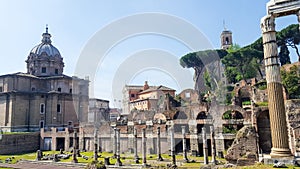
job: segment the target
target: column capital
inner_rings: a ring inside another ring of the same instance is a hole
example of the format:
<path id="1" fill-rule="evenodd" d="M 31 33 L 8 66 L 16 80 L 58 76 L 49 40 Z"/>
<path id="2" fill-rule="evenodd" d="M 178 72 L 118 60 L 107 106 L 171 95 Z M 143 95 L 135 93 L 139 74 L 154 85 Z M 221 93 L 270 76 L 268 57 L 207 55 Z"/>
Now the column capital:
<path id="1" fill-rule="evenodd" d="M 266 32 L 276 31 L 275 30 L 275 17 L 272 15 L 268 15 L 264 16 L 261 20 L 261 28 L 263 33 Z"/>

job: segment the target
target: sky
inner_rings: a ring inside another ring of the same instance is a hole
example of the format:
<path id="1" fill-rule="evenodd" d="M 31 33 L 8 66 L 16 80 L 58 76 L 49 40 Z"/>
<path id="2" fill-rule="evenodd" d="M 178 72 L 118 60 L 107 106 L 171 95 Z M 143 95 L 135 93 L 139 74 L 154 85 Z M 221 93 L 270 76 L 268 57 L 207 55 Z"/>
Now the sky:
<path id="1" fill-rule="evenodd" d="M 164 85 L 175 89 L 179 92 L 187 88 L 193 88 L 193 71 L 182 68 L 179 64 L 180 57 L 188 53 L 200 50 L 220 48 L 220 34 L 225 29 L 232 31 L 234 43 L 244 46 L 250 44 L 261 36 L 260 20 L 266 13 L 266 4 L 269 0 L 257 0 L 253 1 L 239 0 L 222 1 L 218 0 L 205 1 L 201 0 L 116 0 L 53 0 L 49 1 L 41 0 L 0 0 L 0 40 L 1 58 L 0 74 L 4 74 L 20 72 L 26 72 L 26 66 L 25 61 L 31 49 L 41 42 L 41 36 L 45 31 L 46 24 L 48 25 L 53 45 L 58 48 L 65 62 L 64 74 L 71 76 L 75 75 L 81 78 L 88 76 L 91 83 L 90 97 L 95 97 L 110 100 L 110 107 L 121 107 L 122 93 L 122 87 L 126 84 L 142 85 L 147 80 L 150 85 Z M 279 30 L 298 21 L 295 15 L 276 19 L 276 29 Z M 292 57 L 292 61 L 297 60 Z"/>

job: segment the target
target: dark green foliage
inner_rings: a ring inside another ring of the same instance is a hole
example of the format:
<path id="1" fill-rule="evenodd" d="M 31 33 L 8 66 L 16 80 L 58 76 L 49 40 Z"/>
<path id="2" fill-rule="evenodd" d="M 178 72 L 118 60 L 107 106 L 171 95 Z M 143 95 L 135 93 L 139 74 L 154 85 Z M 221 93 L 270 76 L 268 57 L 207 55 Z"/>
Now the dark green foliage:
<path id="1" fill-rule="evenodd" d="M 297 24 L 294 24 L 290 25 L 276 34 L 277 44 L 280 47 L 286 48 L 284 50 L 288 47 L 294 48 L 298 57 L 298 61 L 300 58 L 300 56 L 299 51 L 297 45 L 299 45 L 300 41 L 299 25 Z M 289 58 L 289 51 L 287 54 L 287 51 L 283 51 L 285 57 L 288 57 L 288 58 L 282 60 L 290 60 Z M 284 65 L 283 63 L 282 65 Z M 284 47 L 285 46 L 287 47 Z"/>
<path id="2" fill-rule="evenodd" d="M 281 46 L 280 47 L 280 51 L 278 57 L 279 55 L 279 58 L 281 65 L 289 64 L 291 63 L 289 53 L 290 55 L 290 53 L 287 46 L 285 45 Z"/>
<path id="3" fill-rule="evenodd" d="M 223 114 L 222 119 L 232 119 L 231 110 L 227 111 Z"/>
<path id="4" fill-rule="evenodd" d="M 181 105 L 181 97 L 178 95 L 175 96 L 175 98 L 173 97 L 169 94 L 167 94 L 169 98 L 170 103 L 172 106 L 173 107 L 180 107 Z"/>
<path id="5" fill-rule="evenodd" d="M 259 75 L 262 77 L 262 72 L 260 68 L 264 57 L 263 54 L 263 43 L 261 37 L 251 44 L 241 48 L 236 44 L 227 50 L 229 51 L 221 50 L 208 50 L 195 52 L 184 55 L 180 60 L 180 66 L 187 68 L 194 68 L 197 76 L 199 76 L 204 66 L 215 61 L 220 59 L 225 66 L 225 73 L 228 83 L 235 83 L 243 79 L 253 78 Z M 289 63 L 291 63 L 289 53 L 289 47 L 295 49 L 297 55 L 300 61 L 300 56 L 299 51 L 297 46 L 300 42 L 299 24 L 293 24 L 276 33 L 277 44 L 279 48 L 279 56 L 281 64 L 282 65 Z M 206 75 L 206 85 L 211 87 L 212 83 L 209 81 L 209 75 Z"/>
<path id="6" fill-rule="evenodd" d="M 208 71 L 205 71 L 204 74 L 204 78 L 205 86 L 209 88 L 210 90 L 212 88 L 212 84 L 211 81 L 212 81 Z"/>
<path id="7" fill-rule="evenodd" d="M 234 125 L 226 125 L 228 126 L 223 126 L 223 133 L 225 133 L 236 134 L 237 132 L 237 130 L 232 126 Z"/>
<path id="8" fill-rule="evenodd" d="M 267 88 L 267 84 L 266 80 L 262 80 L 264 81 L 261 81 L 255 84 L 254 86 L 261 90 L 266 90 Z"/>
<path id="9" fill-rule="evenodd" d="M 234 90 L 234 86 L 226 86 L 227 91 L 230 92 Z"/>
<path id="10" fill-rule="evenodd" d="M 294 65 L 290 69 L 290 71 L 281 70 L 282 83 L 286 88 L 291 99 L 292 98 L 300 98 L 300 87 L 299 83 L 300 79 L 298 67 Z"/>
<path id="11" fill-rule="evenodd" d="M 241 103 L 243 104 L 241 105 L 251 105 L 251 101 L 245 101 Z"/>
<path id="12" fill-rule="evenodd" d="M 232 52 L 227 55 L 222 59 L 222 63 L 225 64 L 226 70 L 225 72 L 228 79 L 227 79 L 230 83 L 234 83 L 241 80 L 241 79 L 245 79 L 249 78 L 256 77 L 256 75 L 259 70 L 260 63 L 263 58 L 263 54 L 262 52 L 250 47 L 247 47 L 239 49 L 236 51 Z"/>
<path id="13" fill-rule="evenodd" d="M 221 59 L 226 55 L 227 55 L 227 51 L 223 50 L 219 49 L 221 50 L 208 50 L 195 52 L 184 55 L 180 60 L 180 65 L 185 68 L 191 68 L 198 67 L 202 69 L 204 66 L 208 64 Z"/>
<path id="14" fill-rule="evenodd" d="M 231 93 L 227 93 L 226 95 L 225 104 L 228 105 L 232 104 L 232 94 Z"/>

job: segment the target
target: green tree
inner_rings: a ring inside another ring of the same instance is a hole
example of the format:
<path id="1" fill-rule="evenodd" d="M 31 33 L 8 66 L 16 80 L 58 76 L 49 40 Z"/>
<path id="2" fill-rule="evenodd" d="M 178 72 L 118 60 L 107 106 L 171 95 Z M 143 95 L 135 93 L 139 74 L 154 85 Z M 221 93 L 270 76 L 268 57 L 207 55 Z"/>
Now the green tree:
<path id="1" fill-rule="evenodd" d="M 286 45 L 282 45 L 281 47 L 280 45 L 280 50 L 279 54 L 278 54 L 281 65 L 281 66 L 286 64 L 290 64 L 291 63 L 289 53 L 290 55 L 290 53 L 287 46 Z"/>
<path id="2" fill-rule="evenodd" d="M 217 61 L 218 61 L 226 55 L 227 55 L 227 51 L 225 50 L 219 49 L 221 50 L 208 50 L 195 52 L 184 55 L 180 60 L 180 65 L 185 68 L 193 68 L 195 71 L 194 77 L 195 85 L 196 90 L 200 90 L 199 89 L 198 85 L 200 84 L 203 79 L 204 78 L 200 77 L 201 73 L 206 66 Z M 208 72 L 211 73 L 215 73 L 213 72 Z"/>
<path id="3" fill-rule="evenodd" d="M 291 67 L 289 71 L 287 71 L 283 69 L 281 71 L 282 82 L 285 87 L 287 90 L 290 97 L 291 98 L 299 98 L 300 96 L 300 87 L 299 82 L 300 78 L 299 73 L 299 68 L 295 65 Z"/>
<path id="4" fill-rule="evenodd" d="M 226 69 L 230 69 L 229 70 L 225 72 L 233 74 L 229 75 L 231 78 L 227 81 L 232 82 L 239 81 L 241 79 L 237 79 L 239 76 L 243 79 L 251 78 L 256 76 L 257 72 L 260 72 L 260 64 L 259 64 L 263 57 L 262 51 L 259 51 L 250 47 L 245 47 L 233 52 L 229 53 L 222 59 L 222 63 L 225 64 Z M 233 75 L 236 75 L 236 79 L 232 79 Z M 233 67 L 237 69 L 235 69 L 231 68 Z"/>
<path id="5" fill-rule="evenodd" d="M 284 50 L 288 47 L 290 47 L 294 49 L 298 57 L 298 61 L 300 61 L 300 55 L 299 50 L 297 46 L 298 44 L 299 46 L 300 40 L 299 25 L 297 24 L 293 24 L 283 29 L 279 32 L 278 31 L 276 35 L 277 41 L 277 45 L 280 47 L 283 47 Z M 285 56 L 288 57 L 289 57 L 289 55 Z M 287 47 L 285 48 L 283 46 L 285 46 Z"/>

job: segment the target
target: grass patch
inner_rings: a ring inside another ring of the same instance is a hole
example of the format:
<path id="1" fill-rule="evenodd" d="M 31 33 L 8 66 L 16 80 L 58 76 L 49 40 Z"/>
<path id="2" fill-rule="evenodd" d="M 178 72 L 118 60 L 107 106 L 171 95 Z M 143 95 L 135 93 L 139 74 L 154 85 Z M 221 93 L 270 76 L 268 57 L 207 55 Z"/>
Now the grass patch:
<path id="1" fill-rule="evenodd" d="M 256 102 L 255 104 L 259 106 L 268 106 L 268 102 Z"/>

